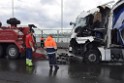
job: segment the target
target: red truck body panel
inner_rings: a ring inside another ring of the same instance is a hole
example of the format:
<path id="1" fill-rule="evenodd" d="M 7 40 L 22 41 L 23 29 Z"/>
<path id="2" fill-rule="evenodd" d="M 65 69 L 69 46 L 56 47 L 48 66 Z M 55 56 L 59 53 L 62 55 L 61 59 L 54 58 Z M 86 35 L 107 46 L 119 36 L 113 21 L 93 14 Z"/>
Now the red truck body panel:
<path id="1" fill-rule="evenodd" d="M 12 43 L 10 44 L 15 44 L 19 50 L 20 53 L 24 53 L 25 51 L 25 42 L 26 34 L 29 32 L 30 28 L 28 27 L 18 27 L 14 28 L 8 27 L 1 27 L 0 30 L 0 43 L 3 44 L 1 43 L 7 44 Z"/>

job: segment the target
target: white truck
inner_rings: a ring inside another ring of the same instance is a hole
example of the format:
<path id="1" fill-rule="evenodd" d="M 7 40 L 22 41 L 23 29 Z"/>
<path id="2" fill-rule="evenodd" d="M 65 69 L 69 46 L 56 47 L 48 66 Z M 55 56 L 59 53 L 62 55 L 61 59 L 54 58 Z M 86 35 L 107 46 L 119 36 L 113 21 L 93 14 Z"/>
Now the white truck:
<path id="1" fill-rule="evenodd" d="M 124 61 L 124 0 L 120 0 L 111 8 L 106 5 L 99 6 L 95 9 L 92 11 L 85 12 L 81 13 L 82 14 L 78 16 L 75 23 L 70 22 L 72 23 L 69 24 L 74 26 L 73 31 L 71 37 L 69 49 L 69 53 L 70 51 L 72 53 L 74 57 L 80 57 L 82 58 L 84 62 L 89 63 L 98 63 L 101 61 Z"/>

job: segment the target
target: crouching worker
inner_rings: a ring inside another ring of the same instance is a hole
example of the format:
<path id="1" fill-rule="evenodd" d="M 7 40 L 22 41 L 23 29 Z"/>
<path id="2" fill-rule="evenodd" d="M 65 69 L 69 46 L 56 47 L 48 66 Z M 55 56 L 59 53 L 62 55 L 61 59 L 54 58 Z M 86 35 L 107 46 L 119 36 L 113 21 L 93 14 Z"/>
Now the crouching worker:
<path id="1" fill-rule="evenodd" d="M 28 66 L 32 66 L 33 65 L 32 62 L 32 54 L 35 50 L 33 46 L 34 46 L 33 43 L 34 45 L 33 33 L 32 29 L 26 36 L 26 65 Z"/>
<path id="2" fill-rule="evenodd" d="M 57 46 L 56 43 L 53 38 L 52 35 L 49 35 L 46 39 L 46 41 L 44 43 L 44 47 L 47 53 L 49 60 L 50 70 L 54 69 L 53 68 L 54 65 L 55 69 L 56 70 L 60 69 L 59 68 L 57 64 L 56 57 Z"/>

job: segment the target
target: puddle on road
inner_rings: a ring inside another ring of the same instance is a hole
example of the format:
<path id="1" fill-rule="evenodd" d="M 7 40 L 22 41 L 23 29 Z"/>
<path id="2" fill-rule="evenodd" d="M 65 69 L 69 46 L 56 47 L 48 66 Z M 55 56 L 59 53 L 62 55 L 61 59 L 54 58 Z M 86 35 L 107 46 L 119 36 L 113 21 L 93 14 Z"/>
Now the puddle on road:
<path id="1" fill-rule="evenodd" d="M 6 72 L 4 71 L 12 72 L 13 74 L 15 73 L 27 75 L 31 76 L 46 77 L 54 76 L 58 79 L 66 79 L 79 80 L 77 79 L 84 80 L 100 80 L 108 82 L 108 81 L 110 82 L 114 82 L 119 80 L 120 81 L 124 81 L 124 66 L 118 65 L 108 65 L 102 64 L 94 65 L 96 64 L 92 65 L 81 64 L 67 65 L 60 65 L 60 69 L 56 72 L 55 73 L 53 69 L 52 75 L 49 69 L 49 66 L 48 61 L 44 60 L 36 60 L 34 63 L 34 67 L 26 67 L 25 64 L 25 60 L 9 60 L 1 59 L 0 62 L 0 72 Z"/>

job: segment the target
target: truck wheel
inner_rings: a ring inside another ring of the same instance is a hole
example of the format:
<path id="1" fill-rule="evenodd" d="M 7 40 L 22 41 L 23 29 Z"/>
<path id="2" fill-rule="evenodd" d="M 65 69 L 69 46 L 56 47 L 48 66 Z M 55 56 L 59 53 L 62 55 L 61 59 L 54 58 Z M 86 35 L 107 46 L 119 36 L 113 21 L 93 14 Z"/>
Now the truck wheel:
<path id="1" fill-rule="evenodd" d="M 14 45 L 9 45 L 7 48 L 6 53 L 9 57 L 9 58 L 13 59 L 17 59 L 19 55 L 19 53 L 18 48 Z"/>
<path id="2" fill-rule="evenodd" d="M 0 44 L 0 57 L 4 56 L 3 55 L 3 48 Z"/>
<path id="3" fill-rule="evenodd" d="M 100 59 L 100 56 L 97 50 L 91 50 L 89 51 L 85 54 L 84 62 L 85 61 L 87 63 L 99 63 Z"/>

